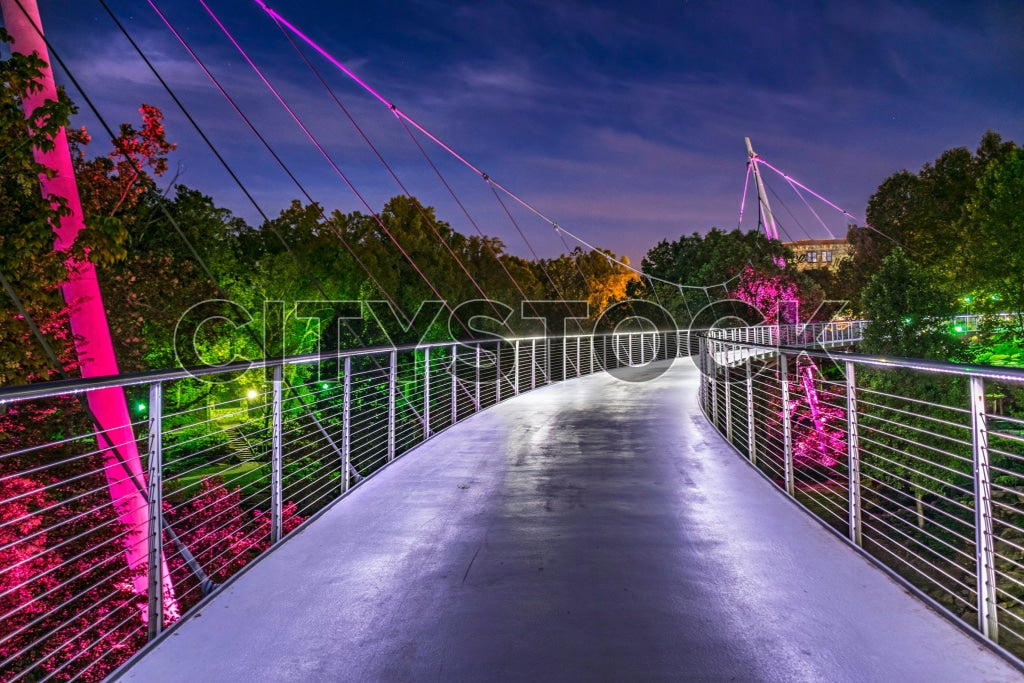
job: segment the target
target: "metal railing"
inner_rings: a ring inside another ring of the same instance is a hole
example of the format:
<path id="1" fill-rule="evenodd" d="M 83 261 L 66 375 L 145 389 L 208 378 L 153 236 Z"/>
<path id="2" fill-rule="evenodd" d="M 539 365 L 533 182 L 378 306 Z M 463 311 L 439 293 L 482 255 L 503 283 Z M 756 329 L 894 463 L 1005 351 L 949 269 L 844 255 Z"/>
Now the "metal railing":
<path id="1" fill-rule="evenodd" d="M 438 433 L 484 409 L 527 391 L 588 374 L 696 353 L 696 337 L 684 331 L 482 341 L 368 349 L 323 356 L 304 356 L 188 371 L 172 370 L 101 379 L 0 388 L 0 416 L 4 429 L 0 446 L 0 680 L 99 679 L 160 634 L 164 628 L 315 514 L 394 460 Z M 145 481 L 134 480 L 133 499 L 111 500 L 105 452 L 122 445 L 100 442 L 80 398 L 104 386 L 124 390 L 134 419 L 132 426 L 145 471 Z M 127 528 L 120 522 L 125 506 L 144 506 L 149 528 Z M 144 547 L 148 563 L 140 572 L 128 569 L 126 546 Z"/>
<path id="2" fill-rule="evenodd" d="M 847 345 L 861 340 L 869 321 L 858 320 L 828 322 L 760 325 L 708 329 L 707 335 L 717 339 L 756 345 L 775 346 L 815 346 Z"/>
<path id="3" fill-rule="evenodd" d="M 0 680 L 96 680 L 122 663 L 208 595 L 305 522 L 387 464 L 433 436 L 482 410 L 527 391 L 573 378 L 697 353 L 697 333 L 680 330 L 550 338 L 529 338 L 366 349 L 327 355 L 311 355 L 192 370 L 171 370 L 116 377 L 0 388 L 0 665 Z M 124 445 L 99 437 L 82 399 L 92 391 L 111 386 L 126 392 L 145 477 L 127 476 L 114 467 L 114 485 L 130 481 L 132 497 L 111 500 L 111 455 Z M 149 526 L 132 528 L 123 523 L 126 508 L 143 511 Z M 148 559 L 144 566 L 130 569 L 125 549 Z M 750 330 L 756 339 L 778 333 Z"/>
<path id="4" fill-rule="evenodd" d="M 825 523 L 955 617 L 975 627 L 981 635 L 1021 658 L 1024 653 L 1024 370 L 852 354 L 830 354 L 823 350 L 758 346 L 721 339 L 716 336 L 700 339 L 700 406 L 710 421 L 756 468 Z"/>

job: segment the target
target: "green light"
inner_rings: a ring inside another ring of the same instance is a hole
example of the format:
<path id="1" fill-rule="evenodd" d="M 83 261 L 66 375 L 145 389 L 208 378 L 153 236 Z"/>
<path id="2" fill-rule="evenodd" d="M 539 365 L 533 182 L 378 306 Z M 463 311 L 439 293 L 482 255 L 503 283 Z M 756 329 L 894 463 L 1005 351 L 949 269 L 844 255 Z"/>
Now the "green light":
<path id="1" fill-rule="evenodd" d="M 904 317 L 903 320 L 905 324 L 911 324 L 912 322 L 912 318 L 908 316 L 909 317 Z"/>
<path id="2" fill-rule="evenodd" d="M 329 388 L 329 386 L 327 383 L 323 383 L 321 386 L 323 390 L 324 389 L 325 390 Z"/>
<path id="3" fill-rule="evenodd" d="M 247 393 L 247 398 L 251 400 L 258 398 L 258 393 L 256 389 L 249 389 Z"/>
<path id="4" fill-rule="evenodd" d="M 963 299 L 964 302 L 969 304 L 972 303 L 972 297 L 968 295 L 969 296 L 965 296 Z"/>
<path id="5" fill-rule="evenodd" d="M 141 402 L 139 403 L 138 403 L 136 407 L 138 412 L 145 412 L 147 407 L 145 403 Z"/>
<path id="6" fill-rule="evenodd" d="M 962 334 L 964 331 L 964 326 L 960 324 L 958 324 L 954 326 L 954 331 L 958 334 Z"/>

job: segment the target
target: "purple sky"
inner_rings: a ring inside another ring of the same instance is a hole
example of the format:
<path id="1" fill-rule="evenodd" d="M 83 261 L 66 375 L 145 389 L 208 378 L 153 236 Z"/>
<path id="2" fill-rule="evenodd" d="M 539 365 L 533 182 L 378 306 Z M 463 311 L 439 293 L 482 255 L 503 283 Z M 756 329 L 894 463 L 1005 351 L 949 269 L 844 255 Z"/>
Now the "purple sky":
<path id="1" fill-rule="evenodd" d="M 987 128 L 1024 143 L 1024 3 L 1008 2 L 626 2 L 434 2 L 430 1 L 330 3 L 279 0 L 271 5 L 412 117 L 498 181 L 571 231 L 637 261 L 658 240 L 737 223 L 746 162 L 744 135 L 767 160 L 861 217 L 870 194 L 886 176 L 902 168 L 915 170 L 951 146 L 975 147 Z M 40 2 L 48 35 L 109 122 L 135 121 L 141 101 L 165 110 L 169 137 L 180 144 L 171 161 L 182 183 L 196 187 L 253 223 L 258 217 L 95 0 Z M 275 25 L 252 0 L 207 0 L 375 210 L 400 189 Z M 270 216 L 300 194 L 143 0 L 106 0 Z M 155 0 L 318 201 L 329 209 L 364 210 L 361 203 L 286 115 L 196 0 Z M 472 227 L 390 111 L 318 57 L 314 64 L 411 191 L 462 232 L 473 233 Z M 425 147 L 483 232 L 501 237 L 512 252 L 527 255 L 526 246 L 484 182 L 432 145 Z M 791 239 L 828 235 L 781 179 L 767 176 L 778 220 Z M 549 226 L 518 208 L 513 216 L 542 256 L 565 250 Z M 846 220 L 816 205 L 832 232 L 842 237 Z M 98 152 L 104 135 L 84 107 L 78 123 L 90 126 Z M 757 211 L 749 201 L 744 227 L 754 227 Z"/>

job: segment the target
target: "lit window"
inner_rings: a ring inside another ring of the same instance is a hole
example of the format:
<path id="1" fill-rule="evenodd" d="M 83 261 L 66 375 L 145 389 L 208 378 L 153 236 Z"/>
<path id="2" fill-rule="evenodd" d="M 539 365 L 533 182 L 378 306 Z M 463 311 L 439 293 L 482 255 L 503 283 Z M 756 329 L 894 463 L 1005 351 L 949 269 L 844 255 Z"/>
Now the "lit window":
<path id="1" fill-rule="evenodd" d="M 822 261 L 827 262 L 832 262 L 832 251 L 822 251 L 821 255 L 822 257 Z"/>
<path id="2" fill-rule="evenodd" d="M 808 263 L 813 263 L 817 262 L 818 258 L 818 252 L 814 251 L 808 251 L 806 255 Z"/>

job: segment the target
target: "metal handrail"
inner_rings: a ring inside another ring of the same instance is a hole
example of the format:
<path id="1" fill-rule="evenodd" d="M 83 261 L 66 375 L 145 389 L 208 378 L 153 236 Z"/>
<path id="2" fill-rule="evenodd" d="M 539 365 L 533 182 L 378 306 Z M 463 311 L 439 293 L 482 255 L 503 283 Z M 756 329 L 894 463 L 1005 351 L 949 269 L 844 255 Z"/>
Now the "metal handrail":
<path id="1" fill-rule="evenodd" d="M 693 335 L 686 330 L 415 344 L 240 362 L 217 367 L 160 370 L 116 377 L 70 380 L 0 389 L 1 413 L 15 429 L 0 446 L 0 607 L 7 618 L 0 630 L 0 680 L 38 679 L 60 670 L 60 676 L 94 676 L 118 664 L 258 556 L 276 547 L 290 532 L 398 457 L 473 414 L 531 389 L 601 371 L 691 354 Z M 133 423 L 146 468 L 141 494 L 131 501 L 112 501 L 107 493 L 111 470 L 101 459 L 105 448 L 73 397 L 110 386 L 127 389 L 137 396 L 132 412 L 147 408 L 143 420 Z M 123 556 L 126 543 L 145 549 L 148 591 L 137 595 Z M 238 431 L 269 446 L 267 455 L 236 463 L 228 433 Z M 188 402 L 201 381 L 229 378 L 251 369 L 264 371 L 232 385 L 219 385 L 198 408 Z M 144 529 L 119 527 L 115 510 L 126 505 L 139 506 L 150 525 Z M 325 364 L 331 368 L 331 378 L 318 377 Z"/>
<path id="2" fill-rule="evenodd" d="M 1002 399 L 1011 396 L 1010 411 L 1024 411 L 1018 400 L 1024 385 L 1024 369 L 976 365 L 737 341 L 715 331 L 699 338 L 700 407 L 716 429 L 760 471 L 829 527 L 905 580 L 909 587 L 1017 658 L 1024 653 L 1024 528 L 1017 520 L 1024 516 L 1024 437 L 1024 418 L 1003 415 Z M 793 370 L 813 361 L 819 372 L 816 391 L 828 396 L 821 404 L 830 411 L 820 425 L 810 421 L 809 399 Z"/>
<path id="3" fill-rule="evenodd" d="M 166 370 L 0 388 L 0 413 L 15 429 L 0 445 L 0 608 L 7 617 L 0 629 L 0 679 L 13 681 L 59 675 L 94 677 L 161 635 L 165 627 L 256 558 L 276 547 L 289 533 L 401 455 L 474 414 L 527 391 L 582 376 L 696 354 L 697 329 L 402 345 L 232 363 L 225 366 Z M 144 455 L 145 477 L 132 501 L 109 499 L 109 477 L 124 476 L 103 461 L 104 444 L 74 398 L 110 386 L 132 391 L 135 436 Z M 239 462 L 229 440 L 234 431 L 267 446 L 267 453 Z M 146 577 L 134 577 L 124 559 L 126 543 L 144 551 Z M 148 528 L 122 528 L 117 522 L 120 507 L 138 507 Z M 243 381 L 219 385 L 197 406 L 190 402 L 201 382 L 230 377 Z M 262 370 L 258 378 L 241 375 L 244 370 Z M 326 363 L 333 376 L 318 377 Z M 750 331 L 764 339 L 769 331 Z"/>

